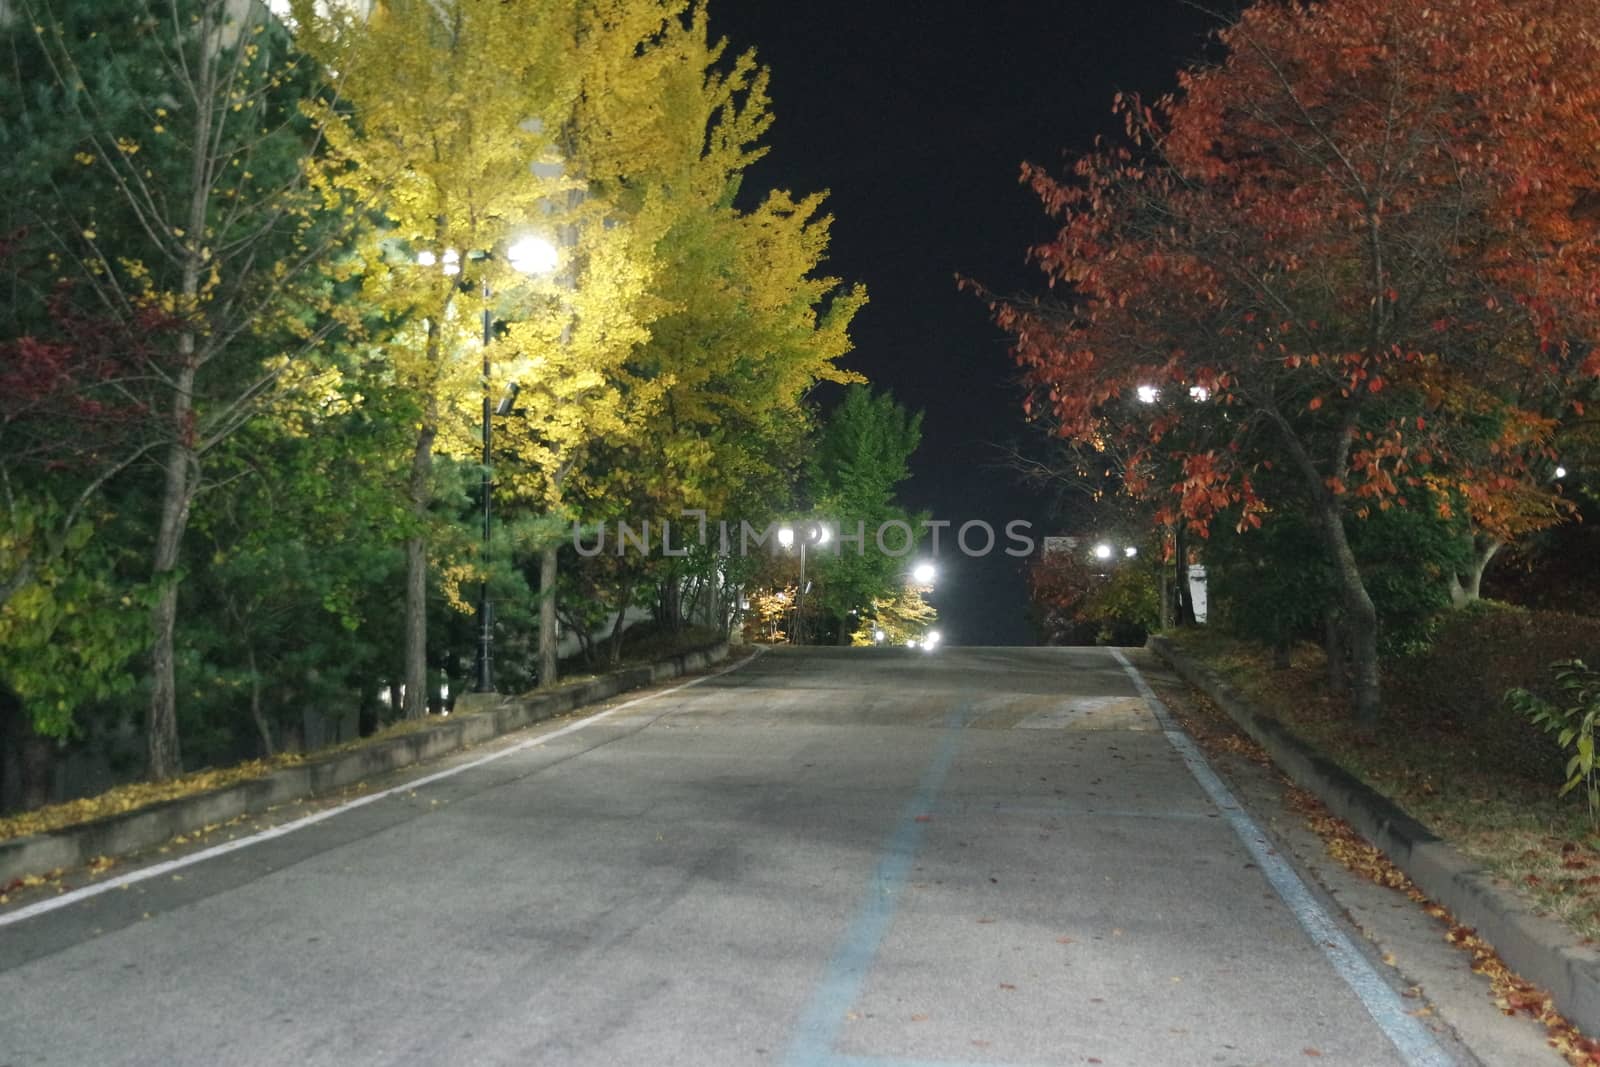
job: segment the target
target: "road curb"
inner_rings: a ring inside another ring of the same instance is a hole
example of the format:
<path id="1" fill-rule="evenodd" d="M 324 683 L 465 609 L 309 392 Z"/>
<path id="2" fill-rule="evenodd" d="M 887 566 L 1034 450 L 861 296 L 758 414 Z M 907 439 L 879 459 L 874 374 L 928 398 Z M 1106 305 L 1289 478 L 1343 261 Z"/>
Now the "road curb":
<path id="1" fill-rule="evenodd" d="M 0 886 L 30 874 L 80 866 L 99 856 L 116 857 L 163 843 L 175 836 L 305 798 L 315 798 L 389 772 L 430 760 L 554 717 L 578 707 L 709 666 L 726 658 L 730 647 L 726 642 L 672 656 L 656 663 L 615 672 L 547 692 L 505 698 L 480 710 L 454 714 L 438 725 L 387 740 L 280 769 L 262 777 L 46 833 L 0 842 Z M 481 706 L 484 702 L 480 696 L 471 703 Z"/>
<path id="2" fill-rule="evenodd" d="M 1153 635 L 1146 644 L 1182 678 L 1208 695 L 1249 735 L 1296 784 L 1317 795 L 1335 815 L 1345 820 L 1408 875 L 1423 893 L 1448 908 L 1461 923 L 1476 929 L 1513 971 L 1549 991 L 1557 1010 L 1586 1033 L 1600 1033 L 1600 951 L 1574 944 L 1575 935 L 1561 923 L 1542 917 L 1500 885 L 1482 867 L 1444 842 L 1392 801 L 1370 788 L 1293 734 L 1208 667 L 1177 650 L 1168 639 Z"/>

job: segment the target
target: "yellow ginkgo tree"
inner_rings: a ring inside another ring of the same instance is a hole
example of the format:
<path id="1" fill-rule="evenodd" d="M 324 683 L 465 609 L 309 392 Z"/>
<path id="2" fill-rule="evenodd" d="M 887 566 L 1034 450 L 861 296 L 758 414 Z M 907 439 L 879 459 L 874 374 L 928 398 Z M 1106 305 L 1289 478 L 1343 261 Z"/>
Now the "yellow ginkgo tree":
<path id="1" fill-rule="evenodd" d="M 642 339 L 652 308 L 650 244 L 629 221 L 593 195 L 576 119 L 583 92 L 595 79 L 626 80 L 627 70 L 612 70 L 622 56 L 638 65 L 682 5 L 642 0 L 594 3 L 569 0 L 386 0 L 365 13 L 299 0 L 293 6 L 299 41 L 331 71 L 338 99 L 309 106 L 331 145 L 321 180 L 331 199 L 355 196 L 379 206 L 363 250 L 363 300 L 384 318 L 394 376 L 415 397 L 416 429 L 408 491 L 416 522 L 408 542 L 405 605 L 405 711 L 410 718 L 425 713 L 426 600 L 430 562 L 428 522 L 435 451 L 471 457 L 481 446 L 480 400 L 517 384 L 527 413 L 510 438 L 525 462 L 508 480 L 515 492 L 535 491 L 550 507 L 559 503 L 559 484 L 574 441 L 620 425 L 619 367 Z M 529 274 L 514 254 L 529 241 L 545 241 L 560 254 Z M 511 324 L 485 355 L 479 316 Z"/>
<path id="2" fill-rule="evenodd" d="M 633 158 L 628 188 L 648 191 L 660 233 L 656 292 L 664 306 L 630 366 L 638 378 L 662 384 L 662 400 L 645 411 L 631 446 L 626 441 L 580 473 L 579 482 L 597 521 L 609 515 L 675 515 L 680 507 L 751 516 L 783 506 L 811 417 L 805 399 L 816 383 L 861 380 L 838 364 L 851 348 L 848 326 L 867 298 L 861 286 L 847 286 L 820 270 L 828 245 L 829 217 L 822 212 L 822 193 L 798 198 L 779 190 L 755 198 L 740 195 L 749 167 L 766 152 L 762 140 L 772 123 L 766 72 L 751 51 L 730 57 L 725 42 L 714 39 L 701 8 L 660 52 L 674 58 L 662 71 L 655 112 L 660 128 L 653 154 Z M 622 570 L 619 601 L 628 602 L 630 578 L 653 569 L 668 617 L 675 612 L 680 564 L 637 561 Z M 590 112 L 629 111 L 632 103 L 617 94 L 596 95 Z M 701 575 L 701 589 L 726 587 L 725 576 Z"/>

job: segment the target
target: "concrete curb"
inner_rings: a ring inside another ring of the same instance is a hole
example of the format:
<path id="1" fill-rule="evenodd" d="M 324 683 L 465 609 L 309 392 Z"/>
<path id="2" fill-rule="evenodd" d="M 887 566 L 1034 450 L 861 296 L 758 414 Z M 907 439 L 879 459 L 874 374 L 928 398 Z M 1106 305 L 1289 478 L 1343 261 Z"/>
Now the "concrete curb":
<path id="1" fill-rule="evenodd" d="M 1549 991 L 1559 1012 L 1588 1034 L 1600 1033 L 1600 951 L 1576 945 L 1576 935 L 1562 924 L 1539 916 L 1478 865 L 1441 840 L 1401 808 L 1360 781 L 1294 735 L 1208 667 L 1181 653 L 1164 637 L 1152 636 L 1146 646 L 1167 662 L 1183 680 L 1203 691 L 1270 755 L 1276 765 L 1297 784 L 1318 796 L 1334 814 L 1348 822 L 1406 873 L 1423 893 L 1447 907 L 1461 923 L 1476 929 L 1514 972 Z"/>
<path id="2" fill-rule="evenodd" d="M 481 696 L 439 725 L 275 771 L 260 778 L 50 832 L 0 842 L 0 886 L 29 874 L 79 866 L 98 856 L 120 856 L 165 842 L 177 835 L 304 798 L 320 796 L 402 768 L 433 759 L 630 690 L 707 667 L 728 657 L 727 642 L 647 665 L 619 671 L 547 692 L 502 698 L 488 706 Z"/>

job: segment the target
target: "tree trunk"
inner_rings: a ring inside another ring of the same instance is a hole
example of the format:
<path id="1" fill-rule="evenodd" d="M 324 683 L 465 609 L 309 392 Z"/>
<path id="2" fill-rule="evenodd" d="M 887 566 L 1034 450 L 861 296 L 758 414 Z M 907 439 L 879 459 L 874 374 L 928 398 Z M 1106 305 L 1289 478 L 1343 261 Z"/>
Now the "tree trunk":
<path id="1" fill-rule="evenodd" d="M 182 766 L 176 716 L 175 633 L 179 589 L 177 566 L 198 478 L 198 459 L 193 448 L 191 420 L 193 387 L 195 378 L 194 334 L 185 332 L 178 343 L 185 360 L 176 380 L 172 412 L 173 439 L 164 462 L 164 479 L 157 536 L 152 564 L 152 579 L 158 591 L 150 616 L 151 636 L 150 666 L 151 690 L 146 719 L 147 775 L 151 780 L 165 780 L 177 774 Z"/>
<path id="2" fill-rule="evenodd" d="M 1465 570 L 1451 573 L 1449 581 L 1450 598 L 1453 607 L 1461 608 L 1480 600 L 1482 576 L 1488 565 L 1503 546 L 1503 542 L 1497 539 L 1490 539 L 1481 547 L 1473 537 L 1471 543 L 1471 558 Z"/>
<path id="3" fill-rule="evenodd" d="M 55 745 L 51 739 L 37 734 L 25 722 L 24 727 L 26 731 L 19 746 L 19 761 L 21 796 L 21 808 L 27 812 L 46 806 L 51 800 Z"/>
<path id="4" fill-rule="evenodd" d="M 431 500 L 432 446 L 436 437 L 437 399 L 430 395 L 426 420 L 419 431 L 414 451 L 408 488 L 416 530 L 406 543 L 406 575 L 404 620 L 403 717 L 407 719 L 422 719 L 427 713 L 427 603 L 428 547 L 424 529 Z"/>
<path id="5" fill-rule="evenodd" d="M 1350 665 L 1350 684 L 1355 723 L 1360 730 L 1370 732 L 1378 728 L 1381 711 L 1381 691 L 1377 650 L 1378 627 L 1375 607 L 1366 588 L 1337 507 L 1330 498 L 1319 506 L 1319 524 L 1333 564 L 1333 572 L 1338 584 L 1349 645 Z"/>
<path id="6" fill-rule="evenodd" d="M 1188 556 L 1184 522 L 1180 519 L 1175 528 L 1175 550 L 1176 622 L 1179 627 L 1194 626 L 1196 622 L 1190 591 L 1188 571 Z"/>
<path id="7" fill-rule="evenodd" d="M 1342 624 L 1337 607 L 1330 605 L 1324 608 L 1324 643 L 1327 665 L 1327 679 L 1330 690 L 1334 693 L 1342 695 L 1348 691 L 1349 681 L 1346 663 L 1345 643 Z"/>
<path id="8" fill-rule="evenodd" d="M 556 589 L 559 544 L 552 543 L 542 550 L 540 568 L 539 655 L 539 671 L 538 684 L 540 688 L 548 688 L 556 684 L 558 672 L 558 653 L 556 627 Z"/>
<path id="9" fill-rule="evenodd" d="M 615 666 L 619 663 L 626 621 L 626 614 L 631 605 L 633 588 L 631 583 L 624 581 L 618 605 L 618 613 L 613 625 L 609 641 L 608 661 L 611 666 Z"/>
<path id="10" fill-rule="evenodd" d="M 253 722 L 257 729 L 261 743 L 264 757 L 270 759 L 276 754 L 273 736 L 262 705 L 262 686 L 253 647 L 247 647 L 247 661 L 251 674 L 250 710 Z"/>

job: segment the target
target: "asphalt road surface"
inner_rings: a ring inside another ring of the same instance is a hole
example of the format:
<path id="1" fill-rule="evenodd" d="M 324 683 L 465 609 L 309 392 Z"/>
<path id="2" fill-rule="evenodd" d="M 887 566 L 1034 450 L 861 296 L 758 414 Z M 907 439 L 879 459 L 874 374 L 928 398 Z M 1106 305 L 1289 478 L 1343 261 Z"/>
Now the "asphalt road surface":
<path id="1" fill-rule="evenodd" d="M 0 1064 L 323 1064 L 1046 1065 L 1446 1064 L 1455 1061 L 1405 1009 L 1380 972 L 1250 823 L 1114 652 L 1102 649 L 946 649 L 938 650 L 774 649 L 733 670 L 636 702 L 581 726 L 545 727 L 544 742 L 456 760 L 459 772 L 207 860 L 41 914 L 0 913 Z"/>

